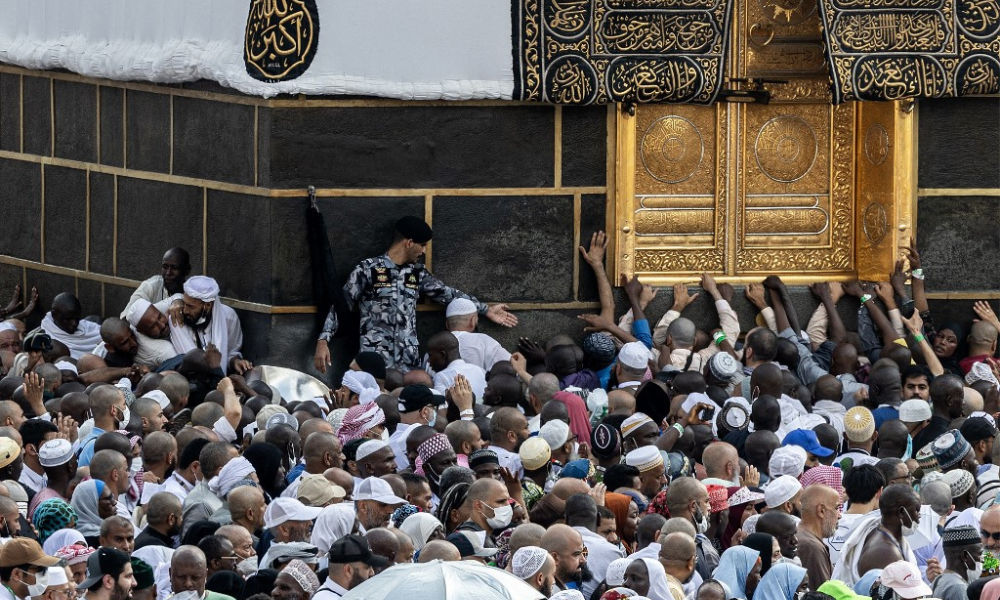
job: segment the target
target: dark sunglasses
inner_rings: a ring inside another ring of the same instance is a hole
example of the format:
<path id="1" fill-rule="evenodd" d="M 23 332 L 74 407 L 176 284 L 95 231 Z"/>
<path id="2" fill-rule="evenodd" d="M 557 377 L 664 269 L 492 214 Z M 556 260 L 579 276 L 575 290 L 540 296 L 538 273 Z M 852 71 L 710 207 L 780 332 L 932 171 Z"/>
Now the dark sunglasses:
<path id="1" fill-rule="evenodd" d="M 1000 541 L 1000 531 L 996 532 L 990 533 L 984 530 L 980 530 L 981 537 L 985 539 L 992 539 L 995 541 Z"/>

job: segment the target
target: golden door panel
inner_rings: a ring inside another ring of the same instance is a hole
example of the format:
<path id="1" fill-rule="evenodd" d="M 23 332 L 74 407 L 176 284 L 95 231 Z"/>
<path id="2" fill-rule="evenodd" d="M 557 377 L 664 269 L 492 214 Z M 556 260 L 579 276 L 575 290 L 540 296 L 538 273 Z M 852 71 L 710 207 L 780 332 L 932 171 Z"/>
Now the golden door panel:
<path id="1" fill-rule="evenodd" d="M 739 77 L 789 78 L 794 77 L 828 77 L 821 33 L 818 3 L 814 0 L 746 0 L 740 3 L 738 17 L 740 25 L 738 45 L 745 50 L 736 57 L 734 62 Z"/>
<path id="2" fill-rule="evenodd" d="M 633 132 L 630 146 L 633 157 L 631 170 L 634 186 L 626 217 L 634 225 L 634 269 L 644 273 L 681 273 L 695 271 L 719 271 L 725 268 L 725 238 L 728 215 L 725 182 L 720 175 L 719 164 L 725 164 L 725 149 L 718 146 L 726 141 L 726 124 L 720 121 L 724 108 L 680 105 L 644 105 L 634 119 L 629 118 L 624 126 Z"/>
<path id="3" fill-rule="evenodd" d="M 770 105 L 742 106 L 742 167 L 736 213 L 740 216 L 736 238 L 736 273 L 768 272 L 846 272 L 853 269 L 853 227 L 852 222 L 854 145 L 852 134 L 854 115 L 854 105 L 838 107 L 822 104 Z"/>

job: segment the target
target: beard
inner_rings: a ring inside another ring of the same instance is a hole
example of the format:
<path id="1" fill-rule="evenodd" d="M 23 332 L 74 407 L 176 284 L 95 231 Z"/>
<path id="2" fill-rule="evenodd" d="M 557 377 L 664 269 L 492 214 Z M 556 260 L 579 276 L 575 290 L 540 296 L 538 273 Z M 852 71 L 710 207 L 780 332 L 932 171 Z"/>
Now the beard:
<path id="1" fill-rule="evenodd" d="M 593 578 L 593 574 L 588 565 L 584 563 L 572 574 L 567 583 L 570 582 L 577 584 L 578 587 L 582 587 L 583 583 L 592 579 Z"/>
<path id="2" fill-rule="evenodd" d="M 348 586 L 347 586 L 349 590 L 354 588 L 367 580 L 361 576 L 360 572 L 355 572 L 352 576 Z"/>
<path id="3" fill-rule="evenodd" d="M 120 586 L 116 583 L 110 595 L 110 600 L 126 600 L 131 597 L 130 592 L 124 588 Z"/>
<path id="4" fill-rule="evenodd" d="M 552 587 L 550 584 L 546 584 L 546 585 L 538 591 L 546 598 L 548 598 L 552 596 Z"/>

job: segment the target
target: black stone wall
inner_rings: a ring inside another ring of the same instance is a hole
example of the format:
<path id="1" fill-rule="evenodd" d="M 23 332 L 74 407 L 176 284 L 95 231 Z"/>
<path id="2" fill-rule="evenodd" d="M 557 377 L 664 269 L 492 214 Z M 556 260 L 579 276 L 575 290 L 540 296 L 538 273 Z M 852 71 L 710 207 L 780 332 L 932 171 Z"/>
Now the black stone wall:
<path id="1" fill-rule="evenodd" d="M 0 241 L 0 302 L 15 284 L 39 287 L 43 305 L 29 324 L 35 325 L 57 292 L 75 290 L 88 314 L 117 315 L 138 282 L 156 273 L 163 250 L 179 244 L 190 251 L 195 272 L 213 276 L 240 315 L 246 338 L 245 354 L 253 361 L 308 369 L 321 316 L 314 312 L 305 229 L 305 186 L 316 185 L 338 271 L 344 278 L 359 260 L 385 251 L 393 222 L 405 213 L 426 217 L 436 230 L 428 264 L 439 278 L 482 299 L 511 303 L 522 323 L 515 331 L 482 325 L 512 350 L 521 334 L 543 339 L 557 333 L 581 333 L 578 314 L 596 309 L 596 280 L 575 249 L 609 221 L 608 108 L 569 108 L 494 102 L 450 104 L 322 99 L 252 99 L 204 82 L 186 86 L 159 86 L 91 80 L 63 73 L 41 73 L 0 66 L 0 209 L 6 220 Z M 974 298 L 996 298 L 1000 274 L 1000 99 L 920 102 L 918 234 L 934 308 L 942 320 L 970 321 Z M 442 327 L 443 315 L 438 309 L 420 312 L 419 332 L 425 337 Z M 704 328 L 715 324 L 714 308 L 702 297 L 688 311 Z M 803 324 L 816 305 L 806 289 L 793 291 Z M 655 320 L 670 306 L 671 290 L 662 290 L 648 311 Z M 740 290 L 734 303 L 746 329 L 754 317 Z M 334 346 L 341 367 L 354 351 L 340 339 Z M 851 326 L 856 307 L 845 301 L 841 312 Z"/>

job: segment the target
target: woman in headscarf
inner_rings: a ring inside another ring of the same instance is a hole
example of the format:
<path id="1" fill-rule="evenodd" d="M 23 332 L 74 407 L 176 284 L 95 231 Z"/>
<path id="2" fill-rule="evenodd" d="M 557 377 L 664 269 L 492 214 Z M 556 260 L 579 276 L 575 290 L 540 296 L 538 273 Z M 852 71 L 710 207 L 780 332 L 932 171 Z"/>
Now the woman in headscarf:
<path id="1" fill-rule="evenodd" d="M 75 529 L 70 529 L 66 528 L 53 532 L 42 545 L 45 555 L 54 556 L 59 549 L 76 544 L 86 546 L 85 536 Z"/>
<path id="2" fill-rule="evenodd" d="M 71 505 L 77 515 L 77 530 L 83 534 L 89 546 L 98 547 L 99 543 L 100 528 L 104 518 L 111 515 L 101 515 L 102 509 L 99 505 L 105 494 L 110 495 L 110 488 L 106 487 L 103 481 L 91 479 L 78 485 L 71 499 Z"/>
<path id="3" fill-rule="evenodd" d="M 732 540 L 737 531 L 741 529 L 745 520 L 757 513 L 757 503 L 764 501 L 764 494 L 759 488 L 743 487 L 727 487 L 729 511 L 728 523 L 719 541 L 724 551 L 732 545 Z"/>
<path id="4" fill-rule="evenodd" d="M 566 405 L 570 419 L 570 429 L 578 440 L 587 441 L 591 440 L 591 430 L 589 417 L 584 400 L 579 396 L 570 392 L 561 391 L 554 394 L 553 399 Z"/>
<path id="5" fill-rule="evenodd" d="M 761 563 L 761 576 L 765 575 L 773 565 L 778 564 L 781 558 L 780 546 L 776 539 L 769 534 L 763 533 L 752 533 L 743 540 L 742 545 L 758 552 Z"/>
<path id="6" fill-rule="evenodd" d="M 605 495 L 605 505 L 615 516 L 615 525 L 618 538 L 625 550 L 627 555 L 632 554 L 635 550 L 635 540 L 639 510 L 634 500 L 627 495 L 609 492 Z"/>
<path id="7" fill-rule="evenodd" d="M 625 572 L 624 586 L 651 600 L 673 600 L 669 589 L 664 569 L 658 560 L 644 558 L 631 561 Z"/>
<path id="8" fill-rule="evenodd" d="M 433 540 L 441 540 L 445 539 L 444 528 L 440 521 L 431 514 L 422 512 L 409 516 L 403 523 L 399 529 L 410 537 L 413 543 L 414 549 L 417 553 L 429 542 Z M 415 561 L 417 556 L 415 553 Z"/>
<path id="9" fill-rule="evenodd" d="M 773 566 L 762 578 L 754 593 L 753 600 L 795 600 L 797 593 L 808 591 L 807 569 L 788 563 L 782 563 Z"/>
<path id="10" fill-rule="evenodd" d="M 719 564 L 713 574 L 713 578 L 726 584 L 730 591 L 729 599 L 742 600 L 752 598 L 761 578 L 761 562 L 758 551 L 744 546 L 733 546 L 722 553 Z"/>
<path id="11" fill-rule="evenodd" d="M 435 515 L 444 526 L 446 535 L 452 533 L 454 529 L 469 518 L 471 507 L 464 506 L 465 502 L 471 484 L 462 482 L 452 485 L 445 493 L 441 500 Z"/>
<path id="12" fill-rule="evenodd" d="M 279 497 L 286 486 L 285 477 L 286 472 L 282 462 L 284 456 L 281 450 L 275 445 L 265 442 L 259 442 L 250 445 L 244 453 L 244 458 L 249 461 L 256 471 L 261 487 L 268 496 L 265 500 L 269 503 L 274 498 Z"/>
<path id="13" fill-rule="evenodd" d="M 964 379 L 964 373 L 960 366 L 960 361 L 965 355 L 964 343 L 965 339 L 964 329 L 958 323 L 950 322 L 943 325 L 937 330 L 931 342 L 933 351 L 939 360 L 946 373 L 954 374 Z"/>
<path id="14" fill-rule="evenodd" d="M 61 498 L 53 498 L 42 502 L 36 509 L 32 521 L 38 533 L 38 542 L 43 545 L 51 535 L 62 529 L 75 529 L 78 517 L 76 512 L 71 505 Z"/>

